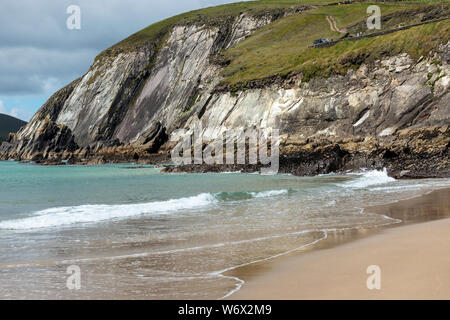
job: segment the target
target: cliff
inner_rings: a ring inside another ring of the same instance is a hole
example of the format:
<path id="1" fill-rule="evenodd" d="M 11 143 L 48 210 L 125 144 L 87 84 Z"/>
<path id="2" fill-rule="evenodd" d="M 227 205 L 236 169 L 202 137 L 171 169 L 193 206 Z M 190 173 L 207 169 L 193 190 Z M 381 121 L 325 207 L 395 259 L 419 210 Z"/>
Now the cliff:
<path id="1" fill-rule="evenodd" d="M 281 171 L 297 174 L 314 174 L 365 167 L 387 167 L 396 176 L 449 176 L 450 164 L 448 159 L 450 99 L 449 91 L 450 27 L 448 21 L 426 22 L 448 16 L 449 4 L 426 5 L 422 4 L 381 4 L 385 29 L 401 28 L 404 23 L 426 23 L 409 29 L 354 41 L 342 41 L 329 48 L 308 48 L 315 38 L 348 37 L 362 29 L 366 16 L 364 3 L 320 5 L 298 5 L 298 1 L 257 1 L 210 8 L 181 15 L 150 26 L 100 54 L 87 73 L 53 95 L 26 126 L 0 146 L 0 158 L 58 163 L 62 160 L 96 163 L 122 161 L 152 161 L 157 153 L 163 159 L 174 145 L 168 141 L 172 131 L 181 128 L 190 128 L 195 121 L 202 121 L 204 141 L 212 141 L 227 130 L 237 128 L 279 128 L 281 136 Z M 184 167 L 191 171 L 219 170 L 208 166 Z M 339 29 L 330 28 L 327 18 L 332 15 L 339 25 Z"/>

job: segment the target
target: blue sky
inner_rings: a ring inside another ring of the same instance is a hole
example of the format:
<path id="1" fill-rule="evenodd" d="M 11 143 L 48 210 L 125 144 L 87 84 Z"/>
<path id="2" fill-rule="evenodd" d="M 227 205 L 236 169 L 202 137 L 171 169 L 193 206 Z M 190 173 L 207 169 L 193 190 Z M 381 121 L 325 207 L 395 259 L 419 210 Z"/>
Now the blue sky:
<path id="1" fill-rule="evenodd" d="M 20 119 L 27 121 L 30 119 L 40 106 L 42 106 L 48 98 L 46 94 L 31 95 L 29 96 L 26 95 L 16 96 L 0 95 L 0 113 L 7 114 Z"/>
<path id="2" fill-rule="evenodd" d="M 187 11 L 237 1 L 227 0 L 136 0 L 130 1 L 115 0 L 0 0 L 0 113 L 8 114 L 28 121 L 53 93 L 75 79 L 86 73 L 98 53 L 139 30 L 159 20 Z M 65 24 L 69 16 L 66 11 L 70 5 L 78 5 L 81 10 L 81 30 L 69 30 Z"/>

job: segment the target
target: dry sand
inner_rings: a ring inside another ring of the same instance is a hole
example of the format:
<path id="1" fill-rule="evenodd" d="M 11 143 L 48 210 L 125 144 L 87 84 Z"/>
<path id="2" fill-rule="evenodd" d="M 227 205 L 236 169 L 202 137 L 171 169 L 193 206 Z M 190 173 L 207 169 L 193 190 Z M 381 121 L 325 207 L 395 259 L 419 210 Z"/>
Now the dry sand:
<path id="1" fill-rule="evenodd" d="M 374 231 L 362 230 L 352 235 L 352 241 L 348 241 L 348 234 L 343 241 L 339 240 L 340 234 L 334 235 L 314 249 L 294 254 L 263 263 L 256 264 L 233 270 L 230 274 L 246 281 L 240 291 L 231 296 L 230 299 L 390 299 L 450 299 L 450 218 L 425 222 L 431 219 L 450 217 L 450 189 L 443 189 L 418 198 L 402 201 L 391 205 L 365 209 L 407 220 L 402 226 Z M 381 290 L 369 290 L 366 283 L 369 276 L 366 269 L 373 264 L 379 266 L 381 271 Z M 410 224 L 418 221 L 422 222 Z"/>

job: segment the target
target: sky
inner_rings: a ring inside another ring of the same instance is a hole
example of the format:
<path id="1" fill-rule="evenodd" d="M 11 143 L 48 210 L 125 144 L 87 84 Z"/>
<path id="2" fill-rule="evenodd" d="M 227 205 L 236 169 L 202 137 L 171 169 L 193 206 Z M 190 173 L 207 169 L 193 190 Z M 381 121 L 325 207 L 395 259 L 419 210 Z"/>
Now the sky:
<path id="1" fill-rule="evenodd" d="M 87 72 L 95 57 L 98 53 L 130 35 L 153 23 L 177 14 L 192 10 L 237 1 L 229 0 L 38 0 L 0 0 L 0 112 L 28 121 L 53 93 Z M 80 7 L 80 29 L 68 29 L 67 20 L 74 22 L 67 10 L 72 4 Z"/>

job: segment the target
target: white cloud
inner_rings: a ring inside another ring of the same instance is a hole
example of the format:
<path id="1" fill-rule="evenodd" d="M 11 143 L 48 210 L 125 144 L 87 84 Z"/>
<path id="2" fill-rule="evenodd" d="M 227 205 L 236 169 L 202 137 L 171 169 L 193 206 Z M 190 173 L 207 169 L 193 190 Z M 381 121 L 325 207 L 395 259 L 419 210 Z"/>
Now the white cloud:
<path id="1" fill-rule="evenodd" d="M 32 105 L 20 101 L 37 98 L 44 100 L 73 80 L 87 72 L 96 55 L 108 47 L 147 26 L 155 22 L 180 13 L 199 8 L 233 2 L 239 0 L 196 0 L 192 1 L 178 0 L 136 0 L 132 1 L 114 0 L 68 0 L 52 1 L 17 0 L 13 1 L 0 1 L 0 96 L 4 99 L 0 104 L 0 113 L 9 114 L 28 121 L 41 104 Z M 69 16 L 66 11 L 67 7 L 73 3 L 81 7 L 81 30 L 67 30 L 66 20 Z M 18 102 L 13 101 L 11 97 L 18 97 Z"/>
<path id="2" fill-rule="evenodd" d="M 67 51 L 55 50 L 48 50 L 30 47 L 22 48 L 0 48 L 0 94 L 9 95 L 19 95 L 44 94 L 49 96 L 57 90 L 78 77 L 83 73 L 87 71 L 95 55 L 95 50 L 84 49 Z"/>
<path id="3" fill-rule="evenodd" d="M 0 113 L 12 116 L 13 117 L 21 119 L 25 119 L 30 116 L 20 108 L 16 107 L 10 108 L 12 109 L 7 108 L 2 100 L 0 100 Z"/>
<path id="4" fill-rule="evenodd" d="M 66 11 L 69 5 L 74 4 L 72 0 L 48 1 L 22 0 L 0 1 L 0 94 L 9 96 L 26 95 L 50 95 L 58 89 L 87 72 L 96 55 L 108 47 L 147 26 L 157 21 L 176 14 L 203 7 L 233 2 L 233 0 L 198 0 L 194 1 L 176 0 L 134 0 L 131 6 L 128 1 L 118 0 L 79 0 L 75 3 L 81 7 L 81 30 L 68 30 L 66 24 L 66 20 L 69 16 Z"/>
<path id="5" fill-rule="evenodd" d="M 10 115 L 16 118 L 20 118 L 21 116 L 21 110 L 18 108 L 12 108 L 9 113 L 9 115 Z"/>
<path id="6" fill-rule="evenodd" d="M 0 100 L 0 113 L 6 114 L 6 112 L 7 112 L 5 107 L 3 101 Z"/>

